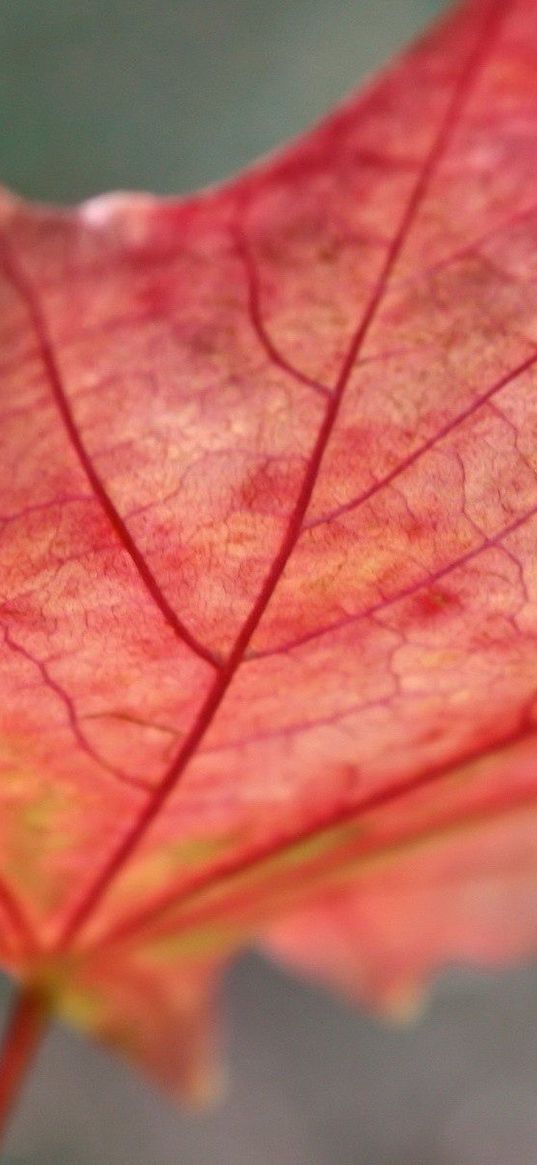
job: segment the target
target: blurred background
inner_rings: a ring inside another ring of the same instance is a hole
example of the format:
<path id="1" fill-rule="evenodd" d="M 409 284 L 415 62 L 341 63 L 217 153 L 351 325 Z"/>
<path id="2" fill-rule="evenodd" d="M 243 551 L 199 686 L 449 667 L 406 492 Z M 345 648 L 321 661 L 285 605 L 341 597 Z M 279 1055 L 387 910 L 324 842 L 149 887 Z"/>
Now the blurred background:
<path id="1" fill-rule="evenodd" d="M 143 188 L 169 194 L 186 191 L 221 179 L 308 126 L 447 5 L 442 0 L 0 0 L 0 103 L 3 125 L 0 144 L 0 180 L 26 195 L 68 203 L 108 189 Z"/>
<path id="2" fill-rule="evenodd" d="M 288 976 L 255 955 L 246 955 L 230 970 L 223 999 L 231 1086 L 226 1104 L 204 1116 L 183 1114 L 118 1060 L 59 1027 L 49 1034 L 13 1127 L 2 1165 L 534 1165 L 537 1161 L 537 972 L 527 967 L 492 977 L 453 970 L 434 986 L 426 1015 L 413 1027 L 394 1029 Z M 110 188 L 145 188 L 171 195 L 219 180 L 308 126 L 446 5 L 438 0 L 155 0 L 0 0 L 1 107 L 0 179 L 20 193 L 38 199 L 71 202 Z M 0 982 L 0 1008 L 7 1008 L 9 985 Z"/>

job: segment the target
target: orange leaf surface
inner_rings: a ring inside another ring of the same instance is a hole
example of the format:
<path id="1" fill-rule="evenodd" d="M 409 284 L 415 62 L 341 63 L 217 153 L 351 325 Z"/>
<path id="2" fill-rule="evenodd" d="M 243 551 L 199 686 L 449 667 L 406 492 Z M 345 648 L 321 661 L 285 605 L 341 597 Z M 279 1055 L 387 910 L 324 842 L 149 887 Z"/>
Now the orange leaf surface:
<path id="1" fill-rule="evenodd" d="M 48 987 L 61 1013 L 123 1048 L 172 1085 L 198 1093 L 206 1089 L 213 1002 L 220 967 L 238 947 L 260 936 L 272 951 L 384 1007 L 405 1008 L 429 972 L 455 959 L 495 964 L 537 949 L 537 198 L 537 0 L 477 0 L 451 16 L 364 93 L 284 154 L 226 186 L 180 203 L 130 195 L 98 198 L 75 210 L 32 209 L 7 195 L 3 201 L 0 435 L 1 959 L 14 975 Z"/>

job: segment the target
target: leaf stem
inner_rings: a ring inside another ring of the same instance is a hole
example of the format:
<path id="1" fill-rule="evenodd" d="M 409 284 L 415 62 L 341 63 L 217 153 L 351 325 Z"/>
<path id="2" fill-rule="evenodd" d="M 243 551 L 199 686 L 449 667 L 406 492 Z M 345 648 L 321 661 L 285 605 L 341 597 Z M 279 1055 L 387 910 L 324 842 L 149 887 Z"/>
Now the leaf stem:
<path id="1" fill-rule="evenodd" d="M 49 1006 L 45 993 L 32 985 L 22 986 L 15 998 L 7 1024 L 0 1054 L 0 1142 L 2 1144 L 8 1122 L 21 1091 L 48 1023 Z"/>

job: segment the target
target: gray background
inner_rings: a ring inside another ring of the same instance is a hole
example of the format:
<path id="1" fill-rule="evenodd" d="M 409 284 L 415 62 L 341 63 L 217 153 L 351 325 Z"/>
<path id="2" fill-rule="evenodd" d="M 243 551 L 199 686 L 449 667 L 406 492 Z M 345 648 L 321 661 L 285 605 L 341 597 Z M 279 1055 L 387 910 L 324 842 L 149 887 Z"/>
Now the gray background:
<path id="1" fill-rule="evenodd" d="M 32 0 L 0 0 L 0 106 L 3 125 L 0 146 L 1 181 L 31 196 L 69 202 L 106 189 L 140 187 L 174 194 L 219 179 L 307 126 L 446 5 L 438 0 Z"/>
<path id="2" fill-rule="evenodd" d="M 53 1029 L 47 1038 L 2 1159 L 5 1165 L 332 1165 L 536 1165 L 537 1156 L 537 1025 L 534 1020 L 537 971 L 525 968 L 490 977 L 451 972 L 435 986 L 427 1016 L 413 1028 L 391 1029 L 250 955 L 239 961 L 228 976 L 225 1005 L 232 1082 L 227 1104 L 205 1116 L 184 1115 L 116 1059 L 65 1030 Z M 172 193 L 217 180 L 305 127 L 444 6 L 440 0 L 121 0 L 0 0 L 0 104 L 3 126 L 0 143 L 0 174 L 18 192 L 47 200 L 72 201 L 108 188 L 146 188 Z"/>

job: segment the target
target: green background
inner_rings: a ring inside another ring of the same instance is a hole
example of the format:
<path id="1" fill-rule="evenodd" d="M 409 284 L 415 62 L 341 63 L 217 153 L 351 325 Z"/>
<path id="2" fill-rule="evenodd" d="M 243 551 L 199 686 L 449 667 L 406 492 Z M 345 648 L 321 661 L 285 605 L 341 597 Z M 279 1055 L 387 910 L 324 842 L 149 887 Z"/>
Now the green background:
<path id="1" fill-rule="evenodd" d="M 57 1027 L 49 1034 L 12 1130 L 3 1165 L 535 1165 L 537 1158 L 537 1026 L 534 1021 L 537 974 L 528 968 L 489 978 L 453 972 L 436 985 L 427 1017 L 414 1028 L 393 1030 L 248 955 L 229 972 L 224 1009 L 231 1065 L 230 1099 L 214 1113 L 196 1117 L 182 1113 L 118 1060 Z M 110 188 L 148 188 L 170 194 L 218 180 L 306 127 L 443 7 L 441 0 L 193 0 L 113 1 L 0 0 L 0 173 L 6 183 L 27 196 L 68 203 Z"/>
<path id="2" fill-rule="evenodd" d="M 0 106 L 4 126 L 0 146 L 0 170 L 3 182 L 33 197 L 70 202 L 110 188 L 144 188 L 173 194 L 218 180 L 307 126 L 443 7 L 441 0 L 175 0 L 0 0 Z"/>

